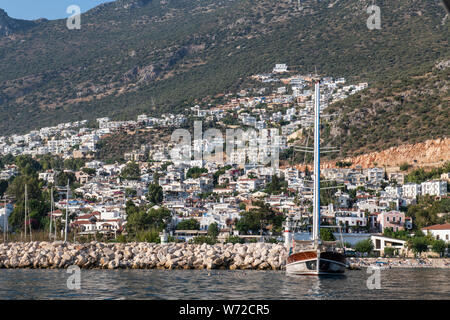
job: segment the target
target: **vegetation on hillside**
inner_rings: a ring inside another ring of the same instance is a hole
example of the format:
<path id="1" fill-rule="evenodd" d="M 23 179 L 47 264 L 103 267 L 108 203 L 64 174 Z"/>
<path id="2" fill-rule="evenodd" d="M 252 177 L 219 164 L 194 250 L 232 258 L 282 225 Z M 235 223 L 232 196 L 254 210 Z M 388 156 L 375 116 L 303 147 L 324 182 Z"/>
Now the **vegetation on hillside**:
<path id="1" fill-rule="evenodd" d="M 82 15 L 81 30 L 67 30 L 65 19 L 41 22 L 36 26 L 27 30 L 17 30 L 13 36 L 0 37 L 0 130 L 2 134 L 26 131 L 71 120 L 92 119 L 101 116 L 110 116 L 116 119 L 130 119 L 141 113 L 156 115 L 169 111 L 182 112 L 197 99 L 236 90 L 249 75 L 269 71 L 275 63 L 287 63 L 295 72 L 308 73 L 316 69 L 321 75 L 344 76 L 351 81 L 368 81 L 381 80 L 400 71 L 441 58 L 448 50 L 449 22 L 442 24 L 445 12 L 439 0 L 420 2 L 412 0 L 395 1 L 377 0 L 382 12 L 382 30 L 368 30 L 366 25 L 368 1 L 342 0 L 331 6 L 329 1 L 304 0 L 300 3 L 289 0 L 232 0 L 154 1 L 120 0 L 102 5 Z M 434 136 L 433 126 L 440 119 L 439 109 L 435 109 L 436 120 L 431 119 L 425 136 Z M 420 103 L 423 109 L 437 106 L 432 97 L 428 103 Z M 372 140 L 353 141 L 359 149 Z M 409 130 L 413 134 L 421 134 L 423 130 Z M 387 115 L 379 115 L 385 125 Z M 371 130 L 373 124 L 363 129 Z M 407 135 L 405 141 L 413 137 Z"/>
<path id="2" fill-rule="evenodd" d="M 450 67 L 442 68 L 434 66 L 427 67 L 410 70 L 376 83 L 365 90 L 330 106 L 326 111 L 331 114 L 338 112 L 339 116 L 331 121 L 332 130 L 322 130 L 322 137 L 328 144 L 341 147 L 341 156 L 348 156 L 383 150 L 397 145 L 418 143 L 430 139 L 449 137 L 450 119 L 449 115 L 450 77 Z"/>

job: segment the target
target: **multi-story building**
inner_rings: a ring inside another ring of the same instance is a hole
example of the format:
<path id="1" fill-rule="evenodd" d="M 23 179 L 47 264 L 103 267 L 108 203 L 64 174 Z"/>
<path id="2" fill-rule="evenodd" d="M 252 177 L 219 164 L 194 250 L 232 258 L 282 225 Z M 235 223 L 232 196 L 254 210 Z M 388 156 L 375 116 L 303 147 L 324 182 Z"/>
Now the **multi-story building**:
<path id="1" fill-rule="evenodd" d="M 437 180 L 431 180 L 433 181 L 429 181 L 421 183 L 421 187 L 422 195 L 442 196 L 446 195 L 447 191 L 447 181 Z"/>
<path id="2" fill-rule="evenodd" d="M 420 195 L 421 195 L 421 185 L 413 183 L 407 183 L 402 186 L 402 193 L 404 198 L 414 198 Z"/>
<path id="3" fill-rule="evenodd" d="M 336 211 L 335 216 L 336 224 L 339 225 L 344 226 L 361 227 L 365 227 L 367 224 L 367 219 L 365 216 L 364 212 L 359 210 L 355 211 L 344 210 L 338 210 L 340 211 Z"/>
<path id="4" fill-rule="evenodd" d="M 384 170 L 381 168 L 370 168 L 372 169 L 368 169 L 367 174 L 368 181 L 375 184 L 380 183 L 384 178 Z"/>
<path id="5" fill-rule="evenodd" d="M 402 188 L 398 186 L 388 186 L 385 188 L 385 192 L 390 196 L 395 197 L 401 197 L 402 195 Z"/>
<path id="6" fill-rule="evenodd" d="M 405 230 L 405 223 L 406 221 L 404 212 L 396 211 L 387 211 L 389 212 L 384 212 L 380 213 L 377 217 L 377 223 L 380 227 L 380 231 L 382 232 L 387 228 L 391 228 L 395 231 Z"/>

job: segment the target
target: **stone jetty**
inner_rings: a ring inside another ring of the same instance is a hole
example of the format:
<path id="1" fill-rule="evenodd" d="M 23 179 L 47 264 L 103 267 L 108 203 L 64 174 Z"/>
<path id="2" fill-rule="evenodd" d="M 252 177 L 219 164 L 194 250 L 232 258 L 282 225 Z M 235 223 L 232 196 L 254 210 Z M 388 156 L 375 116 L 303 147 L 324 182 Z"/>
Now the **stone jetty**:
<path id="1" fill-rule="evenodd" d="M 203 244 L 173 243 L 164 244 L 148 243 L 102 243 L 98 242 L 82 243 L 64 243 L 60 241 L 54 242 L 17 242 L 0 244 L 0 268 L 65 268 L 76 265 L 84 269 L 170 269 L 208 269 L 279 270 L 284 268 L 287 255 L 286 249 L 280 244 L 260 243 L 238 244 L 217 244 L 213 245 Z"/>

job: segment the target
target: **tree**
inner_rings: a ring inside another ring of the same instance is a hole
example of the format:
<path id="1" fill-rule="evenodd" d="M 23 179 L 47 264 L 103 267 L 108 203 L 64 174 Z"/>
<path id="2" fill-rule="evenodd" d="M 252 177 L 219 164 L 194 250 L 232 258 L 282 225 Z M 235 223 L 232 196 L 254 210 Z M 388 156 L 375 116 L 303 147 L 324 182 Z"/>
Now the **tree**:
<path id="1" fill-rule="evenodd" d="M 92 168 L 89 168 L 85 167 L 81 169 L 84 173 L 91 175 L 95 175 L 96 173 L 96 169 Z"/>
<path id="2" fill-rule="evenodd" d="M 216 242 L 215 238 L 213 238 L 209 236 L 197 236 L 190 240 L 189 243 L 200 244 L 201 244 L 205 243 L 210 245 L 214 245 Z"/>
<path id="3" fill-rule="evenodd" d="M 35 160 L 29 155 L 20 155 L 15 158 L 15 163 L 18 167 L 19 168 L 19 172 L 24 175 L 29 175 L 36 174 L 37 171 L 41 170 L 42 167 L 41 167 L 40 163 Z"/>
<path id="4" fill-rule="evenodd" d="M 0 180 L 0 197 L 4 197 L 3 196 L 7 189 L 9 184 L 7 180 Z"/>
<path id="5" fill-rule="evenodd" d="M 155 230 L 160 231 L 166 228 L 167 224 L 171 222 L 172 215 L 170 210 L 166 208 L 162 207 L 157 209 L 153 208 L 148 210 L 144 207 L 136 207 L 133 202 L 129 200 L 126 205 L 127 221 L 127 228 L 130 232 L 134 232 L 136 237 L 140 231 L 147 230 Z"/>
<path id="6" fill-rule="evenodd" d="M 242 212 L 239 220 L 236 224 L 236 229 L 247 234 L 250 230 L 254 234 L 260 232 L 261 228 L 266 228 L 271 224 L 273 233 L 279 233 L 282 229 L 282 223 L 284 220 L 284 216 L 280 214 L 277 214 L 271 206 L 263 202 L 259 201 L 255 201 L 254 205 L 258 207 L 257 209 L 253 209 L 247 212 Z"/>
<path id="7" fill-rule="evenodd" d="M 166 228 L 169 223 L 170 223 L 172 218 L 172 214 L 170 210 L 166 208 L 162 207 L 157 209 L 153 208 L 152 208 L 147 212 L 146 223 L 150 226 L 160 231 Z"/>
<path id="8" fill-rule="evenodd" d="M 63 165 L 64 169 L 75 171 L 79 171 L 85 164 L 85 160 L 84 160 L 80 158 L 69 158 L 65 160 Z"/>
<path id="9" fill-rule="evenodd" d="M 16 199 L 16 201 L 20 201 L 24 200 L 25 189 L 25 185 L 27 185 L 28 199 L 41 199 L 42 194 L 41 190 L 41 186 L 36 176 L 28 176 L 22 175 L 15 178 L 9 185 L 7 189 L 6 193 Z"/>
<path id="10" fill-rule="evenodd" d="M 137 191 L 134 189 L 130 188 L 126 188 L 125 191 L 126 198 L 127 197 L 135 197 L 137 195 Z"/>
<path id="11" fill-rule="evenodd" d="M 186 174 L 186 178 L 191 178 L 195 179 L 200 177 L 203 173 L 207 173 L 209 171 L 205 168 L 195 167 L 193 167 L 189 169 Z"/>
<path id="12" fill-rule="evenodd" d="M 366 253 L 369 254 L 373 251 L 374 247 L 373 243 L 370 238 L 368 239 L 357 242 L 355 246 L 355 251 L 362 253 Z"/>
<path id="13" fill-rule="evenodd" d="M 420 256 L 422 252 L 426 252 L 428 249 L 429 240 L 425 237 L 419 236 L 415 236 L 408 241 L 408 247 L 413 251 L 415 255 L 419 255 Z"/>
<path id="14" fill-rule="evenodd" d="M 139 165 L 135 162 L 134 161 L 129 163 L 122 169 L 121 174 L 122 178 L 130 180 L 139 180 L 140 176 L 140 170 Z"/>
<path id="15" fill-rule="evenodd" d="M 16 201 L 16 203 L 13 211 L 9 218 L 9 222 L 13 228 L 20 229 L 24 226 L 25 192 L 25 184 L 27 187 L 27 191 L 28 201 L 27 205 L 29 216 L 29 220 L 26 221 L 26 224 L 31 223 L 32 227 L 35 229 L 39 228 L 45 224 L 46 215 L 50 208 L 49 201 L 42 195 L 41 186 L 36 176 L 28 176 L 22 175 L 15 178 L 12 183 L 8 187 L 7 194 L 14 197 Z"/>
<path id="16" fill-rule="evenodd" d="M 444 254 L 447 246 L 444 240 L 434 240 L 432 244 L 432 250 L 440 255 L 441 258 Z"/>
<path id="17" fill-rule="evenodd" d="M 178 224 L 176 227 L 177 230 L 199 230 L 200 228 L 200 224 L 196 219 L 192 218 L 190 219 L 184 220 L 179 223 Z"/>
<path id="18" fill-rule="evenodd" d="M 273 194 L 279 194 L 286 191 L 287 186 L 287 182 L 284 180 L 280 179 L 277 175 L 273 175 L 272 178 L 271 182 L 267 184 L 267 186 L 265 190 L 266 193 Z"/>
<path id="19" fill-rule="evenodd" d="M 320 238 L 324 241 L 335 241 L 336 239 L 334 235 L 330 229 L 328 228 L 321 228 L 320 231 Z"/>
<path id="20" fill-rule="evenodd" d="M 208 228 L 208 236 L 209 236 L 214 239 L 216 239 L 219 234 L 220 230 L 219 232 L 218 224 L 214 222 L 215 223 L 211 223 Z"/>
<path id="21" fill-rule="evenodd" d="M 402 171 L 406 171 L 412 166 L 406 162 L 402 163 L 400 166 L 400 170 Z"/>
<path id="22" fill-rule="evenodd" d="M 393 247 L 385 247 L 384 251 L 384 255 L 387 256 L 391 257 L 395 255 L 397 249 Z"/>
<path id="23" fill-rule="evenodd" d="M 76 180 L 75 174 L 71 172 L 63 172 L 65 171 L 61 172 L 56 176 L 55 184 L 59 186 L 66 186 L 67 184 L 68 179 L 69 181 L 69 185 L 72 185 Z"/>
<path id="24" fill-rule="evenodd" d="M 147 197 L 150 202 L 154 204 L 158 204 L 162 203 L 163 199 L 163 191 L 162 187 L 157 184 L 150 184 L 148 190 L 148 192 Z"/>

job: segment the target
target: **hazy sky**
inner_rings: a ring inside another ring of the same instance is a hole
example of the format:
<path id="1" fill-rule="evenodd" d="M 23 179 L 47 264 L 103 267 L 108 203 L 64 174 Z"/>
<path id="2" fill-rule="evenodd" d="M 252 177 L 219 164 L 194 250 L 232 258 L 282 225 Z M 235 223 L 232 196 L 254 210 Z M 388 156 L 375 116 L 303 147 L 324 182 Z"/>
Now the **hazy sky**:
<path id="1" fill-rule="evenodd" d="M 0 8 L 6 11 L 10 17 L 20 19 L 32 20 L 40 18 L 55 19 L 59 19 L 69 17 L 71 14 L 66 13 L 67 8 L 71 5 L 77 5 L 81 8 L 81 12 L 84 12 L 104 2 L 110 2 L 113 0 L 0 0 Z"/>

